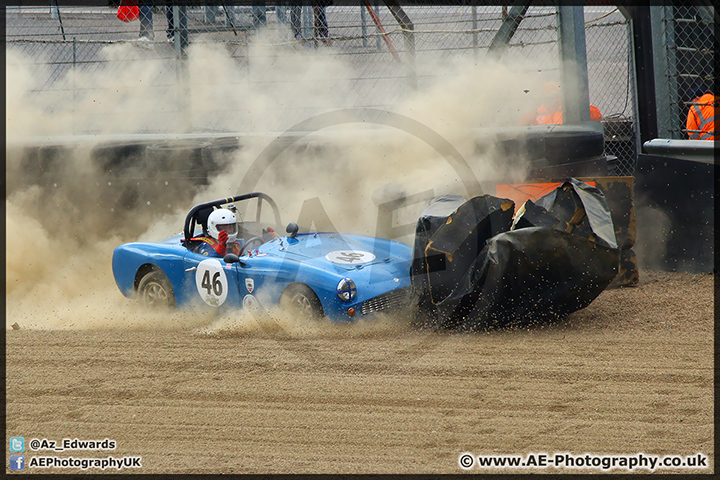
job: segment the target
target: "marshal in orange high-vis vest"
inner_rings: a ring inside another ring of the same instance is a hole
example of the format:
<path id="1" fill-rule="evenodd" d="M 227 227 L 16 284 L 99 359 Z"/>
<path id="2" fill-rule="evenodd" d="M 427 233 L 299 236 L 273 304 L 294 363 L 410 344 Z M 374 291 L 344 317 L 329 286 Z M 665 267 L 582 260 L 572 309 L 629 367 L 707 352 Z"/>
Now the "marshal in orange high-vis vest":
<path id="1" fill-rule="evenodd" d="M 561 99 L 562 92 L 560 84 L 556 82 L 546 82 L 543 86 L 543 96 L 546 102 L 538 108 L 536 112 L 530 113 L 523 118 L 521 123 L 527 125 L 563 124 Z M 590 119 L 598 122 L 602 120 L 602 115 L 600 111 L 597 107 L 590 105 Z"/>
<path id="2" fill-rule="evenodd" d="M 562 111 L 562 107 L 558 106 L 553 112 L 549 112 L 547 107 L 543 105 L 538 108 L 534 123 L 535 125 L 554 124 L 563 124 Z M 590 105 L 590 119 L 593 121 L 601 121 L 602 117 L 601 113 L 597 107 Z"/>
<path id="3" fill-rule="evenodd" d="M 693 100 L 694 104 L 690 107 L 686 123 L 686 127 L 689 139 L 694 140 L 714 140 L 714 126 L 715 98 L 712 93 L 707 93 Z"/>

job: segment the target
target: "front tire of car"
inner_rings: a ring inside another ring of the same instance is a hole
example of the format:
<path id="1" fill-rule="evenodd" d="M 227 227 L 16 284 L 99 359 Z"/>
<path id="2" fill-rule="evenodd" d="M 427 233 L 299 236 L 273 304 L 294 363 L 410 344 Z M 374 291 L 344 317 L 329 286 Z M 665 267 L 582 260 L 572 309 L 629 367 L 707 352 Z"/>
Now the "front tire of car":
<path id="1" fill-rule="evenodd" d="M 304 284 L 295 283 L 288 286 L 283 292 L 280 299 L 280 305 L 295 315 L 313 319 L 319 319 L 324 316 L 322 304 L 317 296 L 311 288 Z"/>
<path id="2" fill-rule="evenodd" d="M 141 305 L 147 308 L 155 309 L 160 308 L 171 308 L 175 306 L 175 301 L 174 292 L 171 284 L 165 274 L 157 270 L 153 270 L 146 274 L 140 281 L 138 285 L 138 298 Z"/>

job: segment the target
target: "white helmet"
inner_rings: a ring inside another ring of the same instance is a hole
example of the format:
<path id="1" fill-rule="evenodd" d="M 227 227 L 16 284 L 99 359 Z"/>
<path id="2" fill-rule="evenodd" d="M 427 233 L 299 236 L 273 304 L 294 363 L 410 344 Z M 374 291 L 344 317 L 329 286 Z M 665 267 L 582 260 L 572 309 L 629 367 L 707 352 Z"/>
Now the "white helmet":
<path id="1" fill-rule="evenodd" d="M 228 232 L 228 243 L 232 243 L 236 241 L 238 232 L 238 229 L 236 217 L 234 213 L 226 209 L 217 209 L 210 213 L 208 217 L 208 232 L 211 237 L 218 240 L 220 230 Z"/>

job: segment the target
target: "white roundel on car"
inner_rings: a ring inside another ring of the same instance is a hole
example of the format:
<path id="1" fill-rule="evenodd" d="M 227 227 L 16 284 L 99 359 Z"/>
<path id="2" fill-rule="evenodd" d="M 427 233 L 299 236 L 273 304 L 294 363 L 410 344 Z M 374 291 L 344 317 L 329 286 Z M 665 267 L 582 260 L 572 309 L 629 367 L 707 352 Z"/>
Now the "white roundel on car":
<path id="1" fill-rule="evenodd" d="M 227 298 L 228 286 L 228 281 L 219 259 L 206 259 L 199 263 L 196 272 L 196 286 L 200 296 L 207 305 L 218 307 L 223 304 Z"/>
<path id="2" fill-rule="evenodd" d="M 258 307 L 259 306 L 259 302 L 255 296 L 249 294 L 244 296 L 242 303 L 243 303 L 243 308 L 248 309 L 252 308 L 254 309 Z"/>
<path id="3" fill-rule="evenodd" d="M 333 263 L 342 264 L 361 264 L 373 261 L 376 257 L 375 255 L 369 252 L 354 250 L 340 250 L 336 251 L 332 251 L 326 255 L 326 259 Z"/>

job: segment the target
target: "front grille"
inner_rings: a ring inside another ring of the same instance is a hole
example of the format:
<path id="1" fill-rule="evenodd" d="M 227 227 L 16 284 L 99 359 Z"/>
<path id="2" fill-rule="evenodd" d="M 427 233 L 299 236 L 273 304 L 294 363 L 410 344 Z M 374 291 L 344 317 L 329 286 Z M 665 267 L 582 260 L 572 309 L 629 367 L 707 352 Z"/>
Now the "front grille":
<path id="1" fill-rule="evenodd" d="M 397 289 L 370 299 L 362 303 L 361 312 L 364 316 L 366 314 L 379 312 L 384 310 L 407 306 L 409 301 L 410 291 L 410 287 L 407 288 Z"/>

